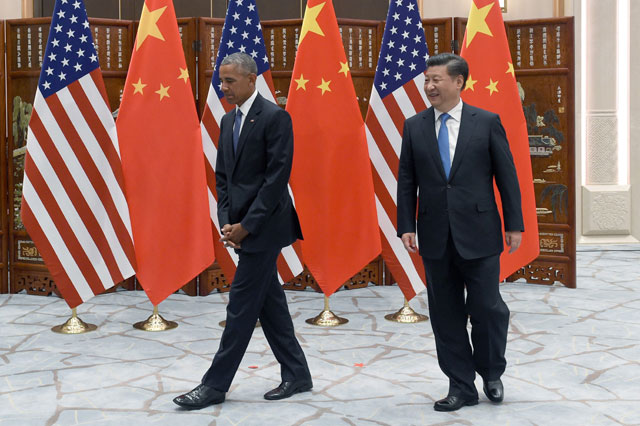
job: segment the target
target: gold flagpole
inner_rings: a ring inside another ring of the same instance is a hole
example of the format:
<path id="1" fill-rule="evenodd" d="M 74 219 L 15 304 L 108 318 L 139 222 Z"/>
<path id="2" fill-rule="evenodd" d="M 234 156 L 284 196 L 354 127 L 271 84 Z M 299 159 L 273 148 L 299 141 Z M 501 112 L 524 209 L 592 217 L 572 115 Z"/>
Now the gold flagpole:
<path id="1" fill-rule="evenodd" d="M 52 331 L 57 333 L 64 334 L 80 334 L 96 330 L 97 326 L 93 324 L 88 324 L 81 320 L 77 315 L 76 308 L 72 308 L 72 317 L 67 320 L 64 324 L 52 327 Z"/>
<path id="2" fill-rule="evenodd" d="M 389 314 L 385 315 L 385 319 L 395 322 L 402 323 L 414 323 L 426 321 L 428 320 L 428 316 L 416 313 L 410 306 L 406 298 L 404 298 L 404 306 L 400 310 L 393 314 Z"/>
<path id="3" fill-rule="evenodd" d="M 329 298 L 325 294 L 324 299 L 324 310 L 318 315 L 316 317 L 307 319 L 305 322 L 312 325 L 321 326 L 332 327 L 341 325 L 347 323 L 348 319 L 343 318 L 339 317 L 333 313 L 330 309 L 329 304 Z"/>
<path id="4" fill-rule="evenodd" d="M 135 323 L 133 327 L 140 330 L 152 332 L 169 330 L 178 327 L 177 323 L 173 321 L 168 321 L 163 318 L 159 313 L 158 306 L 154 305 L 153 314 L 145 321 Z"/>

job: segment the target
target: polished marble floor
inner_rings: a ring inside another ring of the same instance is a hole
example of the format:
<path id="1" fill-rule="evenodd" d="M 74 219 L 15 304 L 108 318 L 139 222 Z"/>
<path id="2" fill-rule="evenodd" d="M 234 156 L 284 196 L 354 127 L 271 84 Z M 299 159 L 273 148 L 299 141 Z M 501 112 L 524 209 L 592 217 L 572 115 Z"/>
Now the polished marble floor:
<path id="1" fill-rule="evenodd" d="M 142 292 L 120 292 L 96 297 L 78 309 L 81 318 L 99 326 L 96 332 L 74 336 L 53 334 L 50 329 L 70 316 L 66 303 L 54 297 L 0 294 L 0 426 L 63 425 L 332 425 L 640 425 L 640 246 L 579 247 L 577 290 L 517 283 L 503 285 L 502 294 L 512 313 L 507 351 L 509 365 L 503 378 L 506 394 L 504 404 L 492 405 L 482 394 L 480 405 L 451 413 L 433 412 L 432 403 L 447 393 L 447 384 L 437 365 L 432 331 L 429 324 L 399 324 L 386 321 L 383 316 L 400 308 L 403 299 L 397 287 L 377 287 L 339 292 L 330 298 L 333 311 L 349 320 L 348 324 L 332 329 L 309 326 L 303 321 L 317 314 L 323 306 L 322 296 L 313 292 L 287 292 L 289 303 L 299 339 L 307 355 L 315 384 L 313 391 L 278 402 L 266 402 L 261 395 L 279 383 L 279 369 L 259 328 L 256 332 L 224 404 L 195 412 L 183 411 L 172 403 L 173 396 L 195 387 L 217 348 L 227 296 L 218 294 L 202 297 L 174 295 L 160 305 L 162 315 L 179 323 L 178 329 L 153 334 L 132 329 L 132 323 L 145 319 L 152 308 Z M 411 301 L 416 311 L 427 313 L 425 293 Z"/>

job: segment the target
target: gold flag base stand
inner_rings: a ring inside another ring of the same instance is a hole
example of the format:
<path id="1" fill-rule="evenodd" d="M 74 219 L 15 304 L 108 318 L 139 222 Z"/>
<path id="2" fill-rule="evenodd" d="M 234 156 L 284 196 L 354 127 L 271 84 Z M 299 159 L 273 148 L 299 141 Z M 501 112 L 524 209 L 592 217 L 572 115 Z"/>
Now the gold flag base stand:
<path id="1" fill-rule="evenodd" d="M 77 317 L 77 313 L 76 308 L 72 308 L 72 317 L 67 320 L 64 324 L 52 327 L 52 331 L 57 333 L 64 334 L 80 334 L 90 332 L 96 330 L 97 326 L 93 324 L 86 323 Z"/>
<path id="2" fill-rule="evenodd" d="M 153 313 L 147 320 L 140 322 L 135 323 L 133 327 L 140 330 L 151 332 L 164 331 L 176 328 L 179 325 L 173 321 L 168 321 L 163 318 L 159 313 L 157 305 L 154 308 Z"/>
<path id="3" fill-rule="evenodd" d="M 400 310 L 395 313 L 385 315 L 385 319 L 391 321 L 401 323 L 415 323 L 427 321 L 429 319 L 428 316 L 416 313 L 409 305 L 407 300 L 405 297 L 404 302 L 404 306 Z"/>
<path id="4" fill-rule="evenodd" d="M 329 307 L 329 299 L 326 295 L 324 298 L 324 310 L 318 315 L 316 317 L 305 320 L 306 323 L 317 326 L 333 327 L 348 323 L 348 319 L 343 318 L 339 317 L 332 312 Z"/>

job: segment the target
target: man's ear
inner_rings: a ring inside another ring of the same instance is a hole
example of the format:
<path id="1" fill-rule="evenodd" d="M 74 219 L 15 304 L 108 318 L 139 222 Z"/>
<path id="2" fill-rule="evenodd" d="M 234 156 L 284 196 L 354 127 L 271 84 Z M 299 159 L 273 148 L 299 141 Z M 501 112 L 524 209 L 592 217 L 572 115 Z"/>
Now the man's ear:
<path id="1" fill-rule="evenodd" d="M 251 83 L 255 84 L 257 79 L 257 75 L 253 73 L 250 73 L 249 75 L 249 79 Z"/>

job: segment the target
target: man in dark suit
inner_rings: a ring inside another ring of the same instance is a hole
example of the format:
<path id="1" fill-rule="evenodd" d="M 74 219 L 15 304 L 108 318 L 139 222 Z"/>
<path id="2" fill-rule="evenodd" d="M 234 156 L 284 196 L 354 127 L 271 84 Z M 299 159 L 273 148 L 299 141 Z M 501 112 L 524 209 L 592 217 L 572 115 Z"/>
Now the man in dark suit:
<path id="1" fill-rule="evenodd" d="M 502 402 L 504 391 L 500 378 L 506 367 L 505 353 L 509 316 L 509 310 L 499 294 L 499 257 L 504 248 L 500 217 L 494 195 L 494 178 L 502 201 L 506 244 L 514 251 L 520 244 L 523 225 L 518 179 L 505 132 L 498 115 L 463 103 L 459 97 L 469 75 L 467 62 L 456 54 L 441 54 L 428 58 L 424 89 L 432 106 L 405 121 L 398 177 L 398 234 L 408 251 L 416 252 L 416 206 L 419 249 L 426 270 L 429 307 L 440 369 L 449 377 L 449 389 L 447 397 L 434 403 L 435 411 L 453 411 L 479 402 L 474 382 L 476 371 L 483 378 L 485 395 L 493 402 Z M 471 320 L 471 347 L 467 331 L 468 316 Z"/>
<path id="2" fill-rule="evenodd" d="M 287 112 L 262 97 L 256 90 L 257 66 L 252 57 L 241 52 L 228 55 L 221 63 L 220 70 L 221 89 L 227 101 L 237 107 L 222 118 L 216 165 L 216 187 L 218 198 L 218 216 L 225 245 L 236 250 L 239 260 L 229 296 L 226 324 L 218 350 L 200 385 L 191 391 L 174 399 L 175 403 L 185 408 L 196 409 L 223 402 L 245 351 L 258 319 L 269 344 L 281 367 L 282 384 L 264 395 L 265 399 L 274 400 L 286 398 L 296 393 L 308 391 L 312 388 L 312 380 L 304 354 L 296 338 L 285 295 L 277 277 L 276 260 L 282 248 L 302 237 L 299 221 L 287 188 L 293 157 L 293 136 L 291 118 Z"/>

